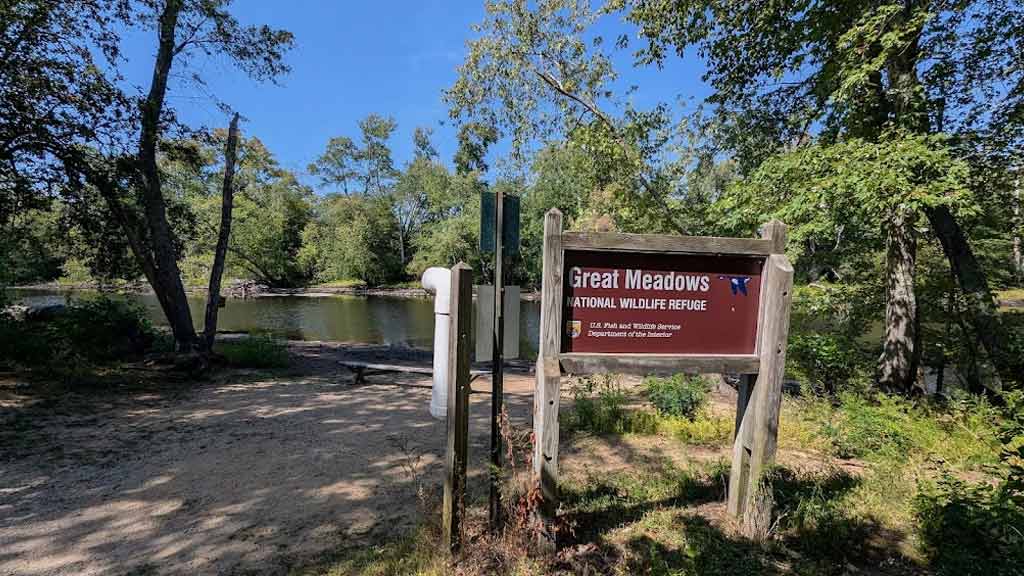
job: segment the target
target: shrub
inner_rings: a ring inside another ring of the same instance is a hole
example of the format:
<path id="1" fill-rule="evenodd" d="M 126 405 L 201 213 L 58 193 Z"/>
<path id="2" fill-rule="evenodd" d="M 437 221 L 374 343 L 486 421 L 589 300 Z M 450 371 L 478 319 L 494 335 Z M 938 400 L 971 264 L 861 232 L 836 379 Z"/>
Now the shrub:
<path id="1" fill-rule="evenodd" d="M 89 364 L 110 362 L 144 353 L 153 344 L 155 332 L 141 307 L 128 302 L 104 297 L 76 301 L 48 319 L 18 320 L 7 317 L 0 319 L 0 348 L 5 350 L 5 358 L 8 362 L 30 368 L 38 368 L 49 371 L 83 368 Z"/>
<path id="2" fill-rule="evenodd" d="M 869 333 L 881 300 L 880 286 L 855 284 L 851 285 L 826 284 L 798 287 L 794 293 L 792 320 L 787 358 L 787 373 L 813 392 L 832 395 L 852 388 L 862 392 L 873 371 L 876 352 L 873 343 L 866 342 L 862 336 Z"/>
<path id="3" fill-rule="evenodd" d="M 245 338 L 215 343 L 215 351 L 224 357 L 229 365 L 236 367 L 251 368 L 276 368 L 288 366 L 289 358 L 286 345 L 281 341 L 268 334 L 261 335 L 251 335 Z"/>
<path id="4" fill-rule="evenodd" d="M 571 388 L 574 401 L 568 424 L 569 430 L 584 430 L 599 434 L 630 432 L 625 409 L 626 395 L 618 379 L 610 374 L 580 378 Z"/>
<path id="5" fill-rule="evenodd" d="M 90 361 L 105 362 L 143 353 L 151 346 L 154 339 L 154 331 L 142 307 L 124 300 L 101 297 L 77 301 L 66 309 L 65 313 L 56 317 L 50 328 L 50 333 L 70 347 L 70 351 Z"/>
<path id="6" fill-rule="evenodd" d="M 922 546 L 940 575 L 964 575 L 1007 576 L 1020 573 L 1020 567 L 1024 565 L 1024 493 L 1012 489 L 1011 484 L 1005 481 L 996 486 L 986 483 L 969 484 L 947 473 L 935 485 L 923 487 L 915 500 L 915 510 L 920 524 L 919 529 Z"/>
<path id="7" fill-rule="evenodd" d="M 790 335 L 788 349 L 788 369 L 798 382 L 814 393 L 834 394 L 840 391 L 852 389 L 863 390 L 869 381 L 861 353 L 862 346 L 854 339 L 841 334 L 819 333 L 797 333 Z"/>
<path id="8" fill-rule="evenodd" d="M 678 374 L 668 378 L 648 377 L 644 381 L 648 397 L 652 403 L 662 415 L 689 419 L 694 420 L 700 410 L 706 403 L 712 385 L 707 378 L 700 376 Z"/>

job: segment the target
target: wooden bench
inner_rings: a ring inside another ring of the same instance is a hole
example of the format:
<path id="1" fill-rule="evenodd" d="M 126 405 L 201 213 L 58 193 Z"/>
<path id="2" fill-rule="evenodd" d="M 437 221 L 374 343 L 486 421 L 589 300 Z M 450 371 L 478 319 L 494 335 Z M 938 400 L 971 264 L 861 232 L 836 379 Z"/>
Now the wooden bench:
<path id="1" fill-rule="evenodd" d="M 355 377 L 352 385 L 359 385 L 366 384 L 366 376 L 374 374 L 379 374 L 391 372 L 432 376 L 433 372 L 432 367 L 383 364 L 358 361 L 339 361 L 339 364 L 352 371 Z M 490 371 L 480 370 L 470 370 L 470 381 L 484 375 L 490 374 Z"/>

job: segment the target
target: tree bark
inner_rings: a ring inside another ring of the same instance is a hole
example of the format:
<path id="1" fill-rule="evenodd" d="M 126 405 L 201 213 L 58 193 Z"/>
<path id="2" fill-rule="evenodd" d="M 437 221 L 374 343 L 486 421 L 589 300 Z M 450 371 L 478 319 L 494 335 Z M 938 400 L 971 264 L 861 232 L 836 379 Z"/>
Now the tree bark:
<path id="1" fill-rule="evenodd" d="M 1024 376 L 1024 360 L 1006 352 L 1005 348 L 1009 341 L 1009 334 L 999 317 L 997 308 L 984 271 L 974 255 L 965 234 L 949 210 L 944 205 L 924 210 L 941 244 L 966 301 L 966 314 L 977 336 L 1003 382 L 1020 382 Z"/>
<path id="2" fill-rule="evenodd" d="M 912 216 L 902 213 L 896 215 L 888 225 L 886 244 L 887 255 L 886 266 L 886 315 L 884 344 L 878 367 L 878 383 L 883 389 L 907 393 L 911 391 L 916 374 L 917 308 L 914 284 L 916 261 L 916 240 Z"/>
<path id="3" fill-rule="evenodd" d="M 1015 180 L 1014 184 L 1013 203 L 1013 218 L 1012 222 L 1013 230 L 1012 242 L 1013 250 L 1013 257 L 1015 277 L 1018 285 L 1024 284 L 1024 253 L 1022 253 L 1022 246 L 1021 233 L 1024 228 L 1024 221 L 1022 221 L 1021 206 L 1021 188 L 1019 176 Z"/>
<path id="4" fill-rule="evenodd" d="M 178 352 L 190 352 L 195 349 L 197 340 L 192 318 L 178 265 L 173 235 L 166 213 L 166 208 L 156 156 L 160 131 L 160 118 L 164 107 L 168 78 L 175 52 L 175 34 L 179 15 L 183 6 L 183 0 L 167 0 L 159 19 L 159 44 L 149 92 L 141 107 L 141 131 L 138 156 L 138 162 L 141 175 L 141 194 L 152 256 L 153 272 L 150 281 L 172 330 Z"/>
<path id="5" fill-rule="evenodd" d="M 942 205 L 924 209 L 930 224 L 939 239 L 958 284 L 966 299 L 968 320 L 985 349 L 999 376 L 1005 382 L 1021 381 L 1024 377 L 1024 360 L 1007 353 L 1005 349 L 1009 342 L 1009 334 L 998 316 L 997 309 L 984 271 L 974 255 L 966 236 L 948 207 Z M 896 125 L 924 135 L 930 131 L 927 109 L 916 67 L 921 56 L 918 41 L 920 29 L 911 38 L 909 45 L 890 60 L 887 65 L 890 81 L 889 93 Z M 905 17 L 916 7 L 916 1 L 906 1 Z"/>
<path id="6" fill-rule="evenodd" d="M 231 119 L 225 151 L 225 162 L 222 192 L 222 206 L 220 227 L 211 270 L 208 291 L 204 322 L 204 328 L 203 349 L 205 353 L 211 353 L 216 333 L 220 296 L 220 291 L 226 256 L 230 237 L 233 209 L 234 185 L 233 183 L 237 156 L 238 130 L 239 114 L 235 113 Z"/>

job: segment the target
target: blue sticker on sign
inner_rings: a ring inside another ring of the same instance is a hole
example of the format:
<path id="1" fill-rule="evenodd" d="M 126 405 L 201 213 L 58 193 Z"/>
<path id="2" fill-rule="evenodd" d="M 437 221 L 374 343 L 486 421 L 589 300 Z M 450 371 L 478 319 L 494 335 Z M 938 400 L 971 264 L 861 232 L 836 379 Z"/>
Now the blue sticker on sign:
<path id="1" fill-rule="evenodd" d="M 745 276 L 719 276 L 720 280 L 728 279 L 730 282 L 730 288 L 733 296 L 741 294 L 745 296 L 748 296 L 747 285 L 751 281 L 751 277 Z"/>

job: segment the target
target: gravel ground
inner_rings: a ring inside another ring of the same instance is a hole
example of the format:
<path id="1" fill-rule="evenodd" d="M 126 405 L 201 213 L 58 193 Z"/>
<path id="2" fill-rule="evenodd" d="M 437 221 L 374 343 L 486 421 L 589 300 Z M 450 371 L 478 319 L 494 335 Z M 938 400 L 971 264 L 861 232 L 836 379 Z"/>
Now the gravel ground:
<path id="1" fill-rule="evenodd" d="M 0 384 L 0 575 L 216 574 L 282 574 L 324 552 L 409 530 L 419 515 L 418 486 L 440 486 L 445 424 L 429 417 L 429 378 L 371 376 L 369 385 L 353 387 L 351 375 L 337 364 L 341 358 L 417 362 L 428 357 L 423 351 L 398 352 L 374 347 L 306 343 L 292 345 L 296 361 L 287 374 L 229 371 L 208 382 L 111 395 L 86 392 L 41 396 L 9 378 Z M 489 396 L 474 394 L 471 411 L 471 466 L 480 484 L 488 439 Z M 523 372 L 506 375 L 507 404 L 514 421 L 526 423 L 532 405 L 532 376 Z M 473 385 L 486 391 L 486 379 Z"/>

